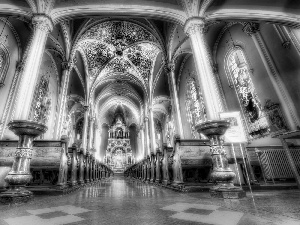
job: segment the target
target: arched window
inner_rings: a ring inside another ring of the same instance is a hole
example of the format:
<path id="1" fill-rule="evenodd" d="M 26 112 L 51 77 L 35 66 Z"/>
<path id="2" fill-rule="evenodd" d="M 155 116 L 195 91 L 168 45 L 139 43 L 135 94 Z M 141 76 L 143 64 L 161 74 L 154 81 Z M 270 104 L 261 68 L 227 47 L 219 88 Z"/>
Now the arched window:
<path id="1" fill-rule="evenodd" d="M 197 88 L 196 83 L 194 78 L 189 78 L 187 82 L 186 104 L 187 114 L 188 120 L 190 124 L 191 128 L 191 131 L 193 138 L 197 138 L 197 132 L 195 129 L 195 125 L 202 122 L 206 121 L 207 117 L 206 116 L 206 112 L 203 98 L 201 92 L 197 90 Z"/>
<path id="2" fill-rule="evenodd" d="M 238 47 L 234 47 L 227 52 L 225 59 L 225 69 L 229 84 L 230 87 L 235 89 L 239 102 L 246 124 L 248 131 L 249 136 L 251 139 L 255 138 L 259 138 L 268 135 L 270 131 L 268 122 L 264 112 L 263 111 L 253 83 L 250 75 L 249 66 L 246 56 L 242 48 Z"/>
<path id="3" fill-rule="evenodd" d="M 9 55 L 8 51 L 4 46 L 0 44 L 0 87 L 4 86 L 6 77 L 9 64 Z"/>
<path id="4" fill-rule="evenodd" d="M 35 91 L 35 93 L 32 106 L 32 112 L 31 117 L 33 121 L 40 122 L 45 124 L 47 123 L 51 108 L 51 99 L 49 91 L 49 78 L 45 75 L 43 76 L 42 76 L 38 85 Z"/>

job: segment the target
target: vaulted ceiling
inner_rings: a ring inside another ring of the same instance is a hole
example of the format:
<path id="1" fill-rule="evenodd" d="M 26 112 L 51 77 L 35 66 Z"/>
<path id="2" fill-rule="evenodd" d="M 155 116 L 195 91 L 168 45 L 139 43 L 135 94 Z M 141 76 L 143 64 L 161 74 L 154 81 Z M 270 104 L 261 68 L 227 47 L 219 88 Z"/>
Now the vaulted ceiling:
<path id="1" fill-rule="evenodd" d="M 191 8 L 184 8 L 179 0 L 57 0 L 25 0 L 21 1 L 13 0 L 2 0 L 0 4 L 0 14 L 9 15 L 8 21 L 16 30 L 20 37 L 20 45 L 25 46 L 32 28 L 27 24 L 34 13 L 45 13 L 51 17 L 54 23 L 55 27 L 49 36 L 45 49 L 51 53 L 58 66 L 59 73 L 62 74 L 62 69 L 60 65 L 61 61 L 72 61 L 74 66 L 71 72 L 68 95 L 80 97 L 84 101 L 95 106 L 95 113 L 102 122 L 110 123 L 112 115 L 117 112 L 123 112 L 126 122 L 140 124 L 144 106 L 151 96 L 155 116 L 160 117 L 170 109 L 170 93 L 167 76 L 164 69 L 165 63 L 169 61 L 176 61 L 175 78 L 179 79 L 181 67 L 191 52 L 189 41 L 183 30 L 183 25 L 189 15 L 185 10 L 194 12 L 196 16 L 203 16 L 208 23 L 209 29 L 206 35 L 208 44 L 212 51 L 219 34 L 227 23 L 232 21 L 257 20 L 287 24 L 295 27 L 299 26 L 300 12 L 300 6 L 297 1 L 285 0 L 226 0 L 222 1 L 210 0 L 189 0 Z"/>
<path id="2" fill-rule="evenodd" d="M 143 106 L 148 100 L 150 89 L 150 83 L 157 69 L 156 63 L 160 65 L 165 51 L 163 47 L 163 41 L 158 33 L 155 29 L 149 27 L 150 22 L 146 20 L 138 20 L 140 21 L 117 19 L 102 19 L 98 20 L 91 20 L 84 25 L 78 32 L 73 45 L 73 54 L 79 51 L 86 69 L 89 94 L 88 93 L 89 102 L 95 105 L 96 113 L 99 117 L 100 123 L 111 123 L 113 119 L 111 116 L 115 114 L 117 109 L 122 111 L 126 122 L 130 125 L 131 123 L 140 124 L 141 115 Z"/>

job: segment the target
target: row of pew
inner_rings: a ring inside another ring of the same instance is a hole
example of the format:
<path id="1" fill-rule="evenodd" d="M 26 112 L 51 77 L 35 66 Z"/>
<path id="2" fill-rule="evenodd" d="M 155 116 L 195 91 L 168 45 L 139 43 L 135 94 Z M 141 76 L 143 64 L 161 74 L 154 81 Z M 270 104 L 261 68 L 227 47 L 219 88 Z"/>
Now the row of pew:
<path id="1" fill-rule="evenodd" d="M 141 161 L 127 168 L 124 173 L 124 177 L 136 179 L 146 182 L 152 183 L 184 191 L 190 191 L 194 188 L 204 189 L 214 184 L 210 179 L 210 175 L 213 169 L 209 143 L 209 140 L 198 140 L 176 139 L 174 143 L 174 147 L 163 146 L 163 151 L 157 151 Z M 224 146 L 227 153 L 228 161 L 232 168 L 234 168 L 235 161 L 241 167 L 245 169 L 242 164 L 243 163 L 242 156 L 236 151 L 234 157 L 230 146 Z"/>
<path id="2" fill-rule="evenodd" d="M 35 140 L 33 143 L 33 155 L 31 159 L 30 169 L 33 179 L 26 185 L 30 188 L 34 188 L 45 187 L 63 190 L 70 188 L 88 184 L 103 179 L 113 176 L 113 171 L 94 157 L 95 156 L 88 151 L 84 151 L 78 144 L 74 144 L 70 147 L 68 147 L 68 138 L 63 138 L 60 140 L 55 141 L 51 140 Z M 5 177 L 10 170 L 14 159 L 14 156 L 18 142 L 16 141 L 6 141 L 2 140 L 0 143 L 0 169 L 2 172 L 0 176 L 0 190 L 4 190 L 8 187 L 4 180 Z"/>

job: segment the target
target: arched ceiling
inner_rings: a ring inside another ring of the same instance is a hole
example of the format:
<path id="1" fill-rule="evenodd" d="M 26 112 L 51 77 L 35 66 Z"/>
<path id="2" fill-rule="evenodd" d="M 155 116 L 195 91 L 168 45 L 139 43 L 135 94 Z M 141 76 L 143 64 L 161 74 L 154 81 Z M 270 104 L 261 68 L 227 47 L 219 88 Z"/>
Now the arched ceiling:
<path id="1" fill-rule="evenodd" d="M 90 87 L 89 98 L 90 102 L 97 106 L 101 106 L 99 113 L 99 119 L 110 123 L 111 115 L 115 115 L 115 110 L 121 108 L 125 119 L 132 120 L 135 124 L 140 124 L 140 109 L 149 94 L 149 80 L 152 79 L 155 66 L 157 62 L 157 56 L 162 52 L 161 41 L 153 29 L 148 29 L 139 23 L 117 19 L 118 20 L 108 20 L 90 21 L 82 30 L 81 34 L 77 37 L 73 51 L 81 53 L 86 69 L 88 75 L 87 79 Z M 116 100 L 118 103 L 111 104 L 112 99 Z M 106 111 L 103 111 L 103 105 L 106 105 Z M 161 64 L 161 56 L 160 60 L 159 64 Z"/>

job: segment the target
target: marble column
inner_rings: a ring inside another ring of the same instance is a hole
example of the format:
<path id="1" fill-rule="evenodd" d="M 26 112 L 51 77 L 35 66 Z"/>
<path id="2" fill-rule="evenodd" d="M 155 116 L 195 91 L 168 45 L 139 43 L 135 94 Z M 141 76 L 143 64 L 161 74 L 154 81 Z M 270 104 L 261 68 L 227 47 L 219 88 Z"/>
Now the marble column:
<path id="1" fill-rule="evenodd" d="M 32 22 L 34 30 L 28 45 L 23 56 L 24 62 L 22 70 L 20 72 L 20 78 L 18 81 L 18 87 L 16 95 L 14 114 L 14 120 L 7 124 L 8 128 L 16 134 L 19 138 L 18 146 L 14 156 L 14 161 L 11 170 L 5 178 L 5 180 L 9 185 L 9 190 L 0 194 L 0 202 L 7 204 L 29 201 L 33 196 L 32 192 L 26 189 L 25 185 L 31 181 L 32 177 L 30 170 L 30 163 L 32 156 L 33 139 L 46 132 L 47 128 L 44 124 L 29 120 L 30 112 L 37 81 L 39 76 L 39 70 L 42 60 L 46 42 L 47 40 L 48 34 L 53 28 L 53 24 L 50 18 L 44 15 L 36 15 L 32 18 Z"/>
<path id="2" fill-rule="evenodd" d="M 43 57 L 44 52 L 48 34 L 53 28 L 53 24 L 50 18 L 44 15 L 37 15 L 32 18 L 33 29 L 34 28 L 33 34 L 24 54 L 25 54 L 24 61 L 24 65 L 20 79 L 17 97 L 15 104 L 14 120 L 28 120 L 31 108 L 31 104 L 33 99 L 34 94 L 37 80 L 39 75 L 39 71 Z"/>
<path id="3" fill-rule="evenodd" d="M 145 145 L 146 147 L 144 133 L 144 128 L 142 125 L 140 130 L 141 138 L 141 144 L 142 152 L 141 156 L 143 156 L 140 158 L 144 157 L 142 158 L 146 158 L 146 153 L 147 155 L 146 150 Z"/>
<path id="4" fill-rule="evenodd" d="M 184 26 L 185 33 L 189 36 L 192 48 L 198 79 L 198 83 L 201 88 L 204 97 L 207 117 L 210 120 L 219 118 L 219 113 L 224 111 L 224 106 L 222 100 L 221 94 L 218 86 L 216 78 L 213 72 L 212 62 L 211 59 L 211 55 L 208 50 L 204 32 L 205 22 L 203 18 L 197 17 L 192 17 L 187 20 Z"/>
<path id="5" fill-rule="evenodd" d="M 155 154 L 156 152 L 156 148 L 155 135 L 154 120 L 152 107 L 149 107 L 149 122 L 150 128 L 149 126 L 150 130 L 150 145 L 151 153 Z"/>
<path id="6" fill-rule="evenodd" d="M 71 184 L 72 186 L 76 186 L 77 184 L 77 166 L 78 162 L 77 149 L 77 145 L 74 143 L 71 148 L 72 148 L 72 154 L 71 171 Z"/>
<path id="7" fill-rule="evenodd" d="M 83 134 L 82 141 L 82 148 L 84 149 L 84 153 L 85 155 L 88 149 L 87 148 L 87 143 L 88 139 L 87 141 L 88 128 L 89 112 L 89 106 L 85 105 L 84 108 L 84 122 L 82 136 Z"/>
<path id="8" fill-rule="evenodd" d="M 88 138 L 89 136 L 88 141 L 88 145 L 87 149 L 92 153 L 96 152 L 95 151 L 93 148 L 93 144 L 94 130 L 94 123 L 95 119 L 94 117 L 90 117 L 89 121 L 90 121 L 89 133 Z"/>
<path id="9" fill-rule="evenodd" d="M 58 114 L 55 133 L 55 138 L 58 139 L 59 139 L 62 134 L 63 127 L 63 123 L 65 118 L 67 99 L 67 92 L 68 88 L 70 71 L 72 67 L 70 62 L 62 62 L 61 66 L 62 66 L 63 71 L 62 73 L 62 77 L 60 91 L 58 106 Z"/>
<path id="10" fill-rule="evenodd" d="M 150 146 L 149 128 L 149 118 L 147 117 L 144 118 L 144 122 L 145 128 L 144 126 L 145 138 L 145 150 L 146 152 L 145 157 L 150 156 L 151 151 Z"/>
<path id="11" fill-rule="evenodd" d="M 89 173 L 90 163 L 91 157 L 90 159 L 90 154 L 87 150 L 86 155 L 86 160 L 85 175 L 85 183 L 89 183 L 90 181 Z"/>
<path id="12" fill-rule="evenodd" d="M 171 63 L 169 63 L 166 68 L 166 72 L 168 76 L 168 79 L 170 87 L 171 96 L 175 114 L 176 122 L 176 127 L 177 133 L 183 140 L 184 136 L 182 125 L 181 115 L 179 103 L 178 94 L 176 86 L 175 75 L 174 70 L 175 72 L 175 64 Z"/>
<path id="13" fill-rule="evenodd" d="M 258 51 L 264 65 L 267 71 L 269 77 L 277 95 L 282 109 L 290 129 L 295 131 L 300 124 L 296 109 L 294 104 L 285 86 L 280 77 L 280 75 L 272 58 L 263 38 L 259 30 L 259 24 L 250 22 L 243 27 L 244 32 L 251 37 Z"/>

